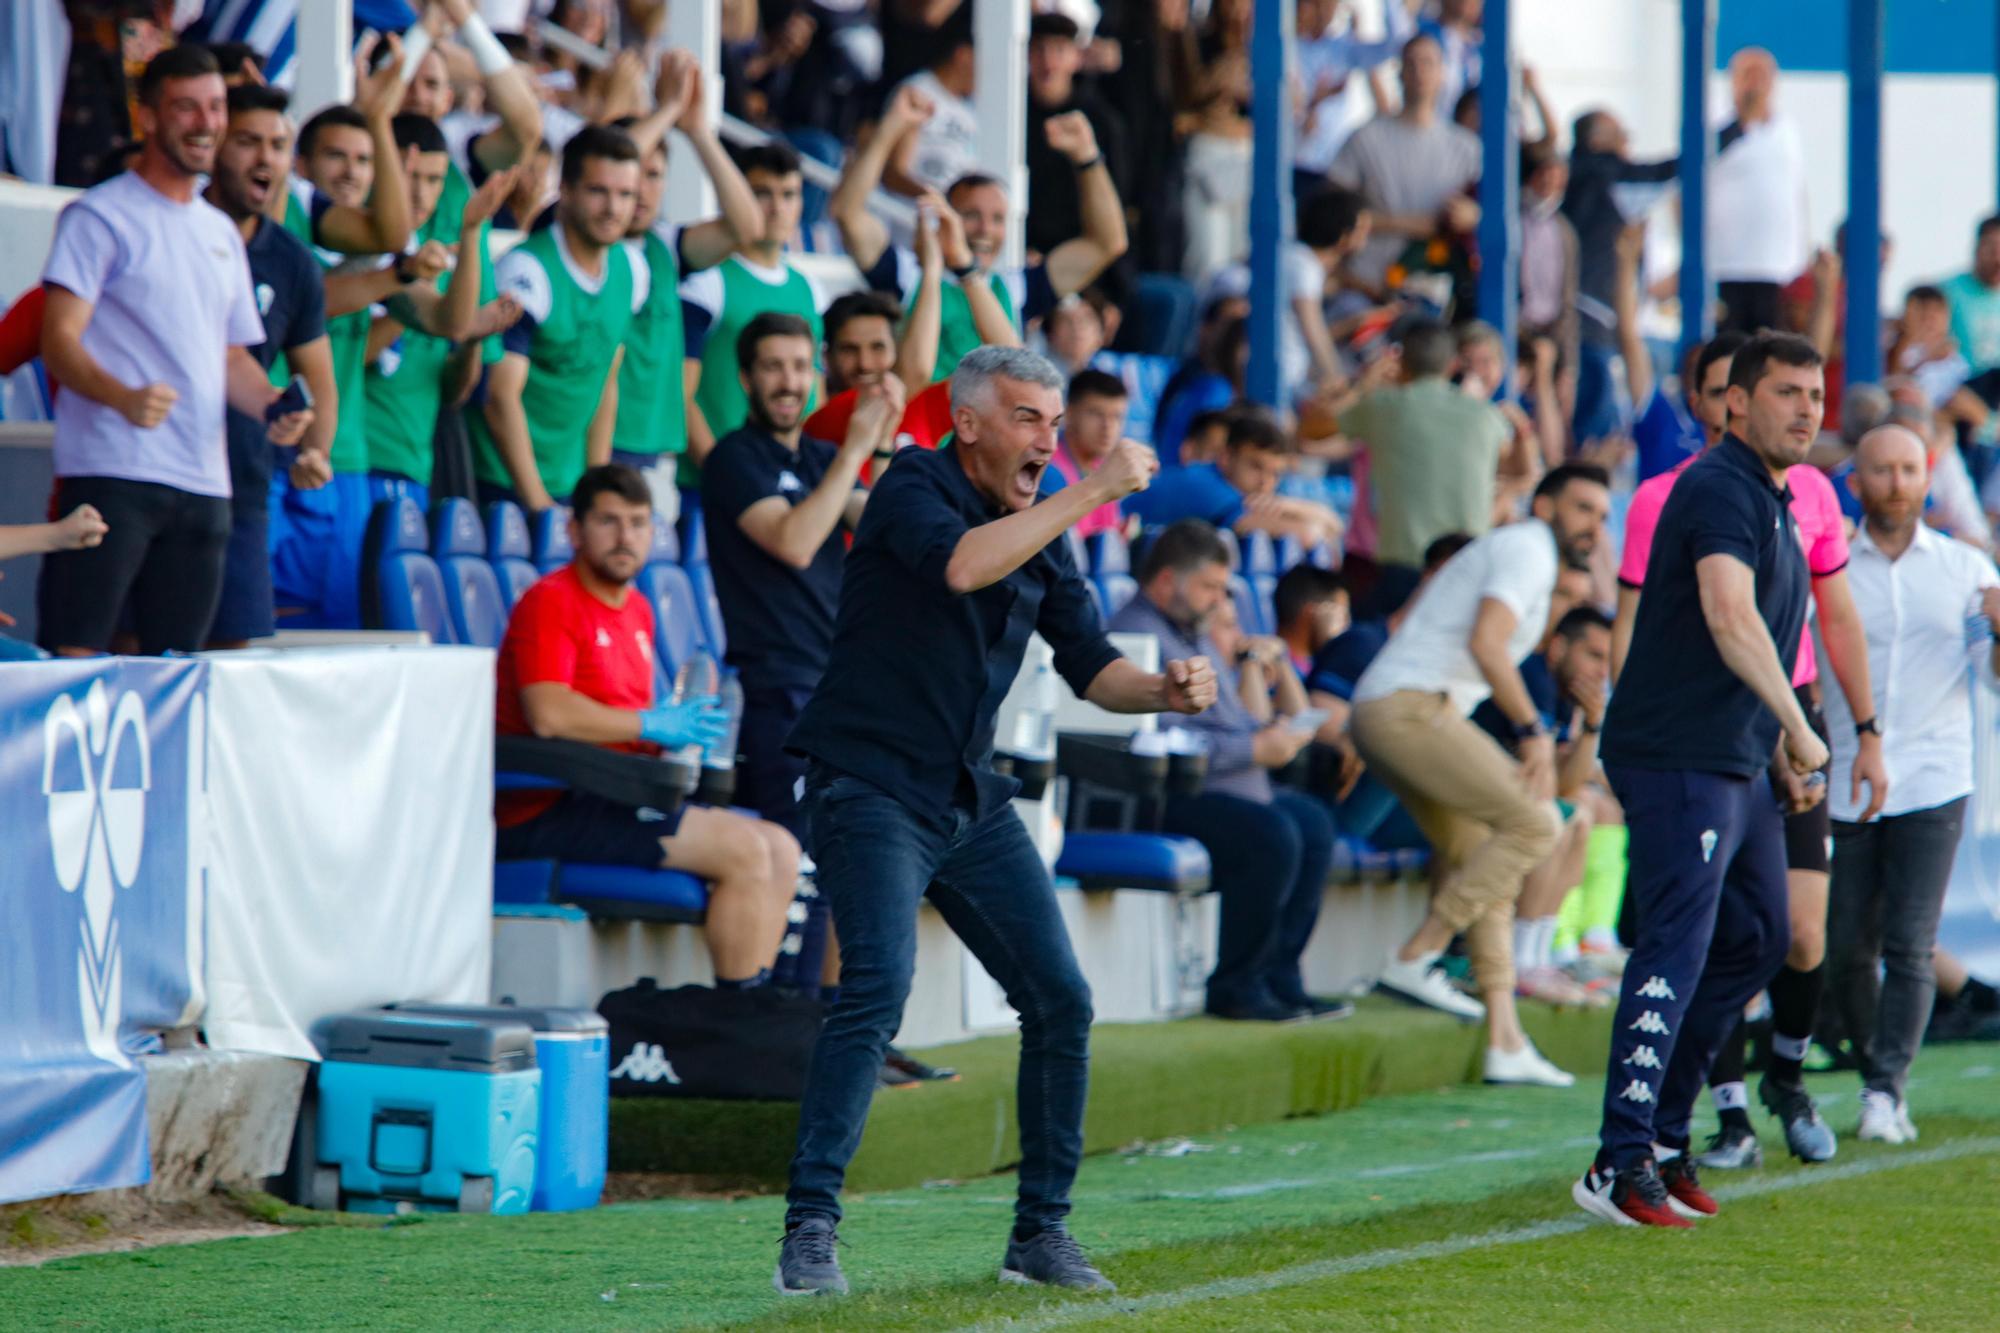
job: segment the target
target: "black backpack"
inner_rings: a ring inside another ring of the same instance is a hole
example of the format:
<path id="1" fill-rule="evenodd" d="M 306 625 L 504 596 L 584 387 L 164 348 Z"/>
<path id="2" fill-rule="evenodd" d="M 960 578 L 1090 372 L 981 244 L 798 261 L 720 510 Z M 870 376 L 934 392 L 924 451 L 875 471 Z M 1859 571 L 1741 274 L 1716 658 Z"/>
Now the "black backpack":
<path id="1" fill-rule="evenodd" d="M 802 1097 L 807 1069 L 822 1020 L 822 1003 L 765 986 L 738 992 L 691 985 L 663 991 L 652 978 L 642 978 L 633 987 L 605 994 L 597 1008 L 609 1023 L 611 1095 L 630 1096 L 797 1101 Z"/>

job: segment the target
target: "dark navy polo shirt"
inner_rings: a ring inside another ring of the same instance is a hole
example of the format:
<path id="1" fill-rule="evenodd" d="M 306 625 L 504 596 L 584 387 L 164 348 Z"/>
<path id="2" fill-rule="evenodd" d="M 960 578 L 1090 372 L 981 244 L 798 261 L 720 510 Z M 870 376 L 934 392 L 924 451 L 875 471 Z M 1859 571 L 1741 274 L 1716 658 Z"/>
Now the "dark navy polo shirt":
<path id="1" fill-rule="evenodd" d="M 720 439 L 702 467 L 702 494 L 710 561 L 725 625 L 728 662 L 739 670 L 744 688 L 812 688 L 818 681 L 831 651 L 846 545 L 844 528 L 837 523 L 803 571 L 775 558 L 743 531 L 738 521 L 747 508 L 775 495 L 794 507 L 818 487 L 837 457 L 837 446 L 802 434 L 796 452 L 755 425 L 746 425 Z"/>
<path id="2" fill-rule="evenodd" d="M 1702 770 L 1749 777 L 1766 769 L 1781 730 L 1777 718 L 1721 659 L 1702 611 L 1695 563 L 1709 555 L 1729 555 L 1753 569 L 1757 605 L 1788 676 L 1794 665 L 1804 623 L 1810 579 L 1790 506 L 1790 488 L 1774 483 L 1762 460 L 1732 434 L 1689 466 L 1673 489 L 1660 515 L 1630 650 L 1607 713 L 1599 754 L 1605 764 L 1660 770 Z"/>
<path id="3" fill-rule="evenodd" d="M 1563 697 L 1545 653 L 1534 653 L 1518 666 L 1522 682 L 1541 723 L 1558 743 L 1567 743 L 1575 706 Z M 1473 712 L 1470 719 L 1503 746 L 1511 749 L 1515 742 L 1515 727 L 1489 696 Z"/>
<path id="4" fill-rule="evenodd" d="M 942 823 L 956 805 L 982 818 L 1010 800 L 1019 784 L 990 770 L 997 710 L 1018 674 L 1030 634 L 1038 631 L 1053 649 L 1055 669 L 1079 696 L 1119 653 L 1110 645 L 1065 537 L 1056 538 L 1005 579 L 963 596 L 949 591 L 944 574 L 956 546 L 970 529 L 1005 516 L 976 490 L 961 466 L 958 448 L 950 445 L 935 452 L 907 449 L 876 481 L 845 566 L 831 655 L 816 692 L 788 740 L 788 748 L 877 786 L 929 820 Z"/>
<path id="5" fill-rule="evenodd" d="M 1321 647 L 1312 660 L 1304 681 L 1309 690 L 1322 691 L 1351 702 L 1359 678 L 1387 643 L 1390 633 L 1387 620 L 1379 618 L 1356 622 L 1347 630 Z"/>
<path id="6" fill-rule="evenodd" d="M 322 270 L 304 243 L 282 226 L 261 218 L 257 230 L 245 246 L 254 294 L 266 333 L 265 341 L 247 350 L 267 372 L 279 353 L 311 342 L 326 334 L 324 284 Z M 227 439 L 233 495 L 237 504 L 265 504 L 275 449 L 267 437 L 267 424 L 233 409 L 227 412 Z"/>

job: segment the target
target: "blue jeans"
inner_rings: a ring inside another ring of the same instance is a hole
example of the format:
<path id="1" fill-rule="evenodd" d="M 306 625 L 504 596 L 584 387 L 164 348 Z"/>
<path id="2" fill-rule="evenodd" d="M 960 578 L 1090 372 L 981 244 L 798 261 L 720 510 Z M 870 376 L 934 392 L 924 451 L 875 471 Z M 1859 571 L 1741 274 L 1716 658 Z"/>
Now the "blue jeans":
<path id="1" fill-rule="evenodd" d="M 1221 901 L 1217 964 L 1207 983 L 1207 1002 L 1212 1009 L 1250 1008 L 1281 1002 L 1299 1006 L 1306 1000 L 1299 960 L 1315 926 L 1332 857 L 1334 826 L 1323 804 L 1297 791 L 1277 790 L 1268 804 L 1215 792 L 1169 800 L 1162 825 L 1164 831 L 1195 838 L 1210 851 L 1213 886 Z"/>
<path id="2" fill-rule="evenodd" d="M 928 821 L 874 785 L 816 762 L 807 774 L 803 811 L 820 894 L 829 902 L 841 947 L 840 994 L 825 1019 L 808 1072 L 788 1193 L 788 1224 L 810 1216 L 840 1218 L 839 1193 L 847 1166 L 858 1146 L 884 1053 L 900 1024 L 915 964 L 918 903 L 927 895 L 946 922 L 1002 987 L 1021 1018 L 1022 1046 L 1017 1088 L 1021 1157 L 1016 1214 L 1022 1222 L 1039 1227 L 1064 1218 L 1081 1151 L 1092 1005 L 1042 860 L 1011 807 L 1002 807 L 980 822 L 958 809 L 943 823 Z"/>
<path id="3" fill-rule="evenodd" d="M 1626 964 L 1608 1060 L 1599 1156 L 1622 1170 L 1653 1154 L 1653 1144 L 1684 1150 L 1694 1104 L 1723 1041 L 1734 1031 L 1745 1004 L 1779 972 L 1791 941 L 1782 819 L 1769 780 L 1697 771 L 1658 771 L 1608 765 L 1607 775 L 1628 819 L 1630 868 L 1626 896 L 1635 911 L 1636 939 Z"/>

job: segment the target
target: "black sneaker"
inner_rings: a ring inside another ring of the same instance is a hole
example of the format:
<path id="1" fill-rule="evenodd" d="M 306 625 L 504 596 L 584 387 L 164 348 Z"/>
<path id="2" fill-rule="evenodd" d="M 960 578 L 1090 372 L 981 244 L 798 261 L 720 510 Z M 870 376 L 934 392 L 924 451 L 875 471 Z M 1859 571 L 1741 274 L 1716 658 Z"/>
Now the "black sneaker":
<path id="1" fill-rule="evenodd" d="M 1696 1164 L 1702 1167 L 1720 1170 L 1731 1170 L 1755 1168 L 1762 1165 L 1761 1148 L 1753 1129 L 1725 1124 L 1710 1138 L 1704 1151 L 1695 1158 Z"/>
<path id="2" fill-rule="evenodd" d="M 1291 997 L 1280 997 L 1280 1003 L 1305 1012 L 1308 1017 L 1315 1019 L 1337 1020 L 1351 1016 L 1354 1011 L 1353 1003 L 1341 999 L 1308 995 Z"/>
<path id="3" fill-rule="evenodd" d="M 911 1056 L 892 1045 L 885 1052 L 884 1067 L 915 1081 L 958 1081 L 960 1076 L 954 1068 L 933 1066 Z"/>
<path id="4" fill-rule="evenodd" d="M 1080 1246 L 1064 1227 L 1056 1225 L 1044 1228 L 1026 1241 L 1010 1238 L 998 1279 L 1004 1283 L 1055 1286 L 1073 1290 L 1108 1293 L 1116 1291 L 1115 1285 L 1090 1263 Z"/>
<path id="5" fill-rule="evenodd" d="M 779 1261 L 772 1283 L 781 1296 L 845 1295 L 849 1289 L 840 1267 L 836 1251 L 837 1239 L 834 1222 L 823 1217 L 807 1217 L 787 1230 L 782 1242 Z"/>
<path id="6" fill-rule="evenodd" d="M 1802 1162 L 1817 1163 L 1831 1160 L 1837 1153 L 1837 1141 L 1834 1133 L 1820 1116 L 1812 1099 L 1802 1083 L 1778 1081 L 1767 1075 L 1758 1084 L 1760 1102 L 1783 1124 L 1790 1152 Z"/>

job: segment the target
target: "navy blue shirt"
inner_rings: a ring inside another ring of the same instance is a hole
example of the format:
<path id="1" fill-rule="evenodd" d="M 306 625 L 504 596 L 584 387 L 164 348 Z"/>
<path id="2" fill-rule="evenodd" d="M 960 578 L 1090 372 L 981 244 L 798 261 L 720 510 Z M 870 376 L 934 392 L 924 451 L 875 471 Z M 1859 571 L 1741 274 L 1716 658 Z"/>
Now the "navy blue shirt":
<path id="1" fill-rule="evenodd" d="M 837 523 L 805 569 L 798 569 L 774 557 L 742 530 L 739 521 L 745 509 L 774 496 L 795 507 L 820 485 L 838 454 L 835 444 L 801 435 L 796 452 L 751 423 L 720 439 L 700 470 L 709 556 L 725 626 L 728 662 L 739 670 L 744 688 L 810 688 L 818 682 L 831 650 L 846 547 L 844 529 Z"/>
<path id="2" fill-rule="evenodd" d="M 1569 740 L 1569 728 L 1576 710 L 1574 704 L 1563 699 L 1545 653 L 1534 653 L 1519 665 L 1520 676 L 1542 724 L 1558 743 Z M 1511 749 L 1516 740 L 1514 724 L 1503 714 L 1489 695 L 1474 711 L 1470 718 L 1504 747 Z"/>
<path id="3" fill-rule="evenodd" d="M 1222 476 L 1216 465 L 1207 463 L 1163 469 L 1147 488 L 1128 497 L 1123 504 L 1124 513 L 1138 515 L 1146 526 L 1163 526 L 1185 518 L 1199 518 L 1218 528 L 1232 528 L 1245 508 L 1243 494 Z"/>
<path id="4" fill-rule="evenodd" d="M 266 341 L 247 350 L 267 372 L 278 355 L 326 335 L 323 271 L 305 244 L 285 228 L 262 218 L 246 247 L 253 290 L 266 333 Z M 233 498 L 237 504 L 265 505 L 275 448 L 269 441 L 265 422 L 231 409 L 227 414 L 227 438 Z"/>
<path id="5" fill-rule="evenodd" d="M 1387 619 L 1377 618 L 1354 623 L 1348 630 L 1322 646 L 1315 655 L 1306 674 L 1304 683 L 1309 690 L 1328 693 L 1351 702 L 1358 679 L 1386 644 L 1390 636 Z"/>
<path id="6" fill-rule="evenodd" d="M 789 739 L 788 748 L 881 788 L 927 819 L 943 824 L 955 805 L 981 819 L 1010 800 L 1019 783 L 990 771 L 996 713 L 1019 671 L 1030 633 L 1037 632 L 1053 647 L 1055 669 L 1078 695 L 1119 655 L 1110 644 L 1065 538 L 1058 537 L 1003 580 L 963 596 L 950 591 L 945 576 L 950 557 L 967 531 L 1005 515 L 978 492 L 964 472 L 955 444 L 936 451 L 906 450 L 877 479 L 845 566 L 831 655 L 817 690 Z"/>
<path id="7" fill-rule="evenodd" d="M 1661 512 L 1628 658 L 1608 710 L 1599 752 L 1605 764 L 1660 770 L 1700 770 L 1750 777 L 1764 770 L 1772 758 L 1780 728 L 1775 716 L 1722 660 L 1701 608 L 1696 563 L 1709 555 L 1729 555 L 1753 569 L 1757 605 L 1788 676 L 1794 665 L 1804 622 L 1810 580 L 1790 505 L 1790 488 L 1774 483 L 1762 460 L 1732 434 L 1682 472 Z"/>

